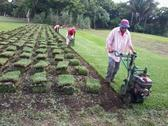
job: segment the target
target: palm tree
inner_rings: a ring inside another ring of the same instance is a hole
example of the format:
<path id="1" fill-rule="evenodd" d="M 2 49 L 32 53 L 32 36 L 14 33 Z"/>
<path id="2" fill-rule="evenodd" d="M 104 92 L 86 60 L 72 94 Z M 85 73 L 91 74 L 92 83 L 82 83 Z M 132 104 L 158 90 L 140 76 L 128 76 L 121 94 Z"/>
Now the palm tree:
<path id="1" fill-rule="evenodd" d="M 154 13 L 153 12 L 157 6 L 158 2 L 157 4 L 154 0 L 129 0 L 130 8 L 131 14 L 132 12 L 131 24 L 144 24 L 144 26 L 146 22 L 150 15 Z"/>

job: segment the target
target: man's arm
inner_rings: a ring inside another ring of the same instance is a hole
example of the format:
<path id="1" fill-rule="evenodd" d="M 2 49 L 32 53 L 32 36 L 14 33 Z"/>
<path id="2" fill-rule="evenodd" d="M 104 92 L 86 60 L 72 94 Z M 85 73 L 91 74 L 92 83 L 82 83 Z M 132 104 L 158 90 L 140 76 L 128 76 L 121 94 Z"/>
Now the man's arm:
<path id="1" fill-rule="evenodd" d="M 112 47 L 113 39 L 114 39 L 114 35 L 113 31 L 111 31 L 108 36 L 106 40 L 106 47 L 108 52 L 110 53 L 114 51 Z"/>

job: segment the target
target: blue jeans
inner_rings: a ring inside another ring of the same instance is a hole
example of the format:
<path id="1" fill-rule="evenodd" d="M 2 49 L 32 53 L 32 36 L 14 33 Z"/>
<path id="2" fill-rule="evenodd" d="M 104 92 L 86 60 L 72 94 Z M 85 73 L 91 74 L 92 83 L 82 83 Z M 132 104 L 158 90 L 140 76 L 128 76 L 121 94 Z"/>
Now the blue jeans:
<path id="1" fill-rule="evenodd" d="M 113 81 L 114 78 L 119 69 L 120 63 L 121 62 L 115 62 L 115 60 L 113 58 L 109 57 L 109 61 L 108 65 L 106 78 L 105 78 L 107 82 L 109 82 Z"/>

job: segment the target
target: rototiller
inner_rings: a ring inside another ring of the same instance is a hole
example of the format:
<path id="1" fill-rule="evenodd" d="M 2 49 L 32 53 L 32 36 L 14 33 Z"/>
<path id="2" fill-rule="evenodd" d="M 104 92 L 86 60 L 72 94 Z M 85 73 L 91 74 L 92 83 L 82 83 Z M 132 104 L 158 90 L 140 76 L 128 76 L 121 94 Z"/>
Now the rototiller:
<path id="1" fill-rule="evenodd" d="M 147 68 L 143 69 L 139 69 L 135 64 L 135 62 L 134 62 L 137 56 L 137 54 L 136 53 L 130 54 L 122 54 L 118 52 L 114 51 L 116 52 L 114 52 L 116 56 L 121 57 L 121 60 L 127 70 L 127 78 L 122 81 L 124 82 L 121 86 L 120 90 L 120 94 L 121 98 L 124 103 L 143 103 L 145 97 L 149 96 L 151 91 L 150 90 L 152 86 L 152 81 L 147 73 Z"/>

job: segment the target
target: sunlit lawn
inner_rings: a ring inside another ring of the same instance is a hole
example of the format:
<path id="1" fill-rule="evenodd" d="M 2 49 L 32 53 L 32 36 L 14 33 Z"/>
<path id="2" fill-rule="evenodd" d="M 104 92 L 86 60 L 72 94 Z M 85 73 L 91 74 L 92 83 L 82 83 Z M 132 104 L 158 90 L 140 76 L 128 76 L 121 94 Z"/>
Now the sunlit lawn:
<path id="1" fill-rule="evenodd" d="M 135 64 L 141 68 L 147 67 L 149 71 L 151 77 L 153 81 L 152 93 L 150 97 L 145 101 L 143 107 L 141 108 L 159 108 L 168 107 L 168 77 L 168 56 L 158 54 L 144 48 L 139 47 L 135 47 L 136 51 L 137 51 L 138 57 Z M 107 36 L 110 31 L 108 30 L 78 30 L 76 35 L 75 42 L 75 46 L 72 48 L 77 52 L 83 57 L 104 77 L 105 77 L 108 63 L 108 59 L 105 48 L 105 41 Z M 158 36 L 141 34 L 137 33 L 132 33 L 132 37 L 134 42 L 138 41 L 149 42 L 155 42 L 168 43 L 168 38 Z M 118 91 L 122 82 L 126 75 L 126 71 L 122 64 L 119 72 L 116 77 L 116 83 L 118 83 L 114 85 L 115 89 Z M 61 34 L 64 35 L 66 34 L 66 30 L 61 30 Z"/>

